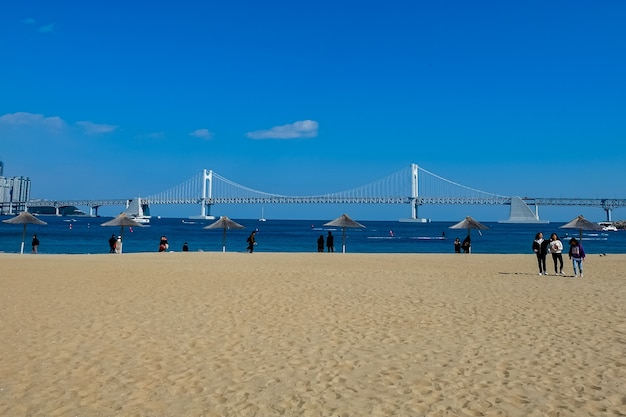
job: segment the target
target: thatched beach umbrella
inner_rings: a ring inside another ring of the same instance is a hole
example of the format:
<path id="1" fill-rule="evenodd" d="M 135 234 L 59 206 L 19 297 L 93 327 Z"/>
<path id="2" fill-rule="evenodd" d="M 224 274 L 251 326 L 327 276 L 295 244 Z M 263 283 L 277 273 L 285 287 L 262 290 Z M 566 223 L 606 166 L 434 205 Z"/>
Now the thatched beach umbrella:
<path id="1" fill-rule="evenodd" d="M 213 223 L 209 225 L 204 227 L 203 229 L 223 229 L 223 240 L 222 251 L 225 252 L 226 250 L 226 229 L 242 229 L 246 227 L 232 220 L 226 216 L 220 216 L 220 219 Z"/>
<path id="2" fill-rule="evenodd" d="M 47 223 L 37 218 L 28 212 L 24 211 L 15 217 L 11 218 L 12 219 L 3 220 L 4 223 L 11 224 L 23 224 L 23 231 L 21 245 L 20 254 L 24 254 L 24 245 L 26 230 L 26 225 L 28 224 L 47 225 Z"/>
<path id="3" fill-rule="evenodd" d="M 467 229 L 468 234 L 466 239 L 470 240 L 470 235 L 471 229 L 484 230 L 490 229 L 488 227 L 477 221 L 470 216 L 467 216 L 464 220 L 449 227 L 449 228 L 454 229 Z"/>
<path id="4" fill-rule="evenodd" d="M 562 228 L 579 229 L 580 239 L 582 242 L 582 230 L 600 230 L 603 228 L 599 224 L 590 221 L 586 219 L 581 215 L 579 215 L 571 221 L 564 225 L 559 227 Z"/>
<path id="5" fill-rule="evenodd" d="M 323 225 L 326 226 L 342 227 L 342 252 L 345 253 L 346 245 L 346 228 L 365 228 L 365 226 L 357 222 L 350 218 L 347 214 L 344 214 L 332 221 Z"/>
<path id="6" fill-rule="evenodd" d="M 101 224 L 101 226 L 121 226 L 120 236 L 123 244 L 124 241 L 123 236 L 124 228 L 125 226 L 132 227 L 144 227 L 141 223 L 136 222 L 136 221 L 129 217 L 124 213 L 120 213 L 118 216 L 108 221 Z M 120 251 L 121 254 L 121 248 Z"/>

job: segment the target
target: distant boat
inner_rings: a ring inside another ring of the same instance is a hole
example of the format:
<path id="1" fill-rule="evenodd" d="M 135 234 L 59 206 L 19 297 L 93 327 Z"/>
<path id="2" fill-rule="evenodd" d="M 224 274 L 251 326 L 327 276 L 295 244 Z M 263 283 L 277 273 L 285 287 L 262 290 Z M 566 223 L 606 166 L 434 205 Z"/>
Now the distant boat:
<path id="1" fill-rule="evenodd" d="M 130 200 L 126 209 L 124 213 L 135 221 L 142 224 L 149 224 L 151 218 L 147 204 L 142 204 L 141 198 L 135 198 L 137 199 Z"/>
<path id="2" fill-rule="evenodd" d="M 601 231 L 616 231 L 618 230 L 616 226 L 611 222 L 599 222 L 598 224 L 602 227 Z"/>
<path id="3" fill-rule="evenodd" d="M 264 216 L 264 210 L 262 207 L 262 211 L 261 216 L 258 220 L 260 222 L 266 222 L 266 218 Z"/>

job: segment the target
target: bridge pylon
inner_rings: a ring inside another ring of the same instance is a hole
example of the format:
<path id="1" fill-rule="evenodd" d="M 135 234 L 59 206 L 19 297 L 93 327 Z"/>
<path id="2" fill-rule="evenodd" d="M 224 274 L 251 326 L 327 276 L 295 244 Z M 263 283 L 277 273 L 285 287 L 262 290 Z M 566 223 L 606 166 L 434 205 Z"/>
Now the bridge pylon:
<path id="1" fill-rule="evenodd" d="M 211 207 L 212 191 L 213 171 L 211 170 L 203 169 L 202 176 L 202 190 L 201 211 L 200 215 L 196 216 L 190 216 L 190 219 L 203 219 L 212 220 L 216 217 L 210 214 Z"/>
<path id="2" fill-rule="evenodd" d="M 411 205 L 411 218 L 399 219 L 400 222 L 408 222 L 425 223 L 429 223 L 431 219 L 421 218 L 418 217 L 419 199 L 419 181 L 418 183 L 419 168 L 417 164 L 411 164 L 411 199 L 410 197 Z"/>

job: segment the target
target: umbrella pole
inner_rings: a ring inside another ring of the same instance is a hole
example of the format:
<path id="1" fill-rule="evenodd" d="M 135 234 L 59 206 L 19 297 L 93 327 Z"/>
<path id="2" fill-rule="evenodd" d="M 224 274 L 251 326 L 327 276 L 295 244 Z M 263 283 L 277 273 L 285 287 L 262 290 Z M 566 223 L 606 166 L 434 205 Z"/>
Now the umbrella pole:
<path id="1" fill-rule="evenodd" d="M 124 230 L 124 226 L 121 226 L 121 233 L 120 235 L 121 239 L 120 254 L 122 253 L 123 247 L 124 238 L 123 234 Z"/>
<path id="2" fill-rule="evenodd" d="M 345 253 L 346 251 L 346 229 L 344 226 L 342 236 L 342 253 Z"/>
<path id="3" fill-rule="evenodd" d="M 23 231 L 21 245 L 20 254 L 22 254 L 24 253 L 25 239 L 26 227 L 26 223 L 24 223 L 23 227 Z"/>
<path id="4" fill-rule="evenodd" d="M 226 246 L 226 228 L 223 228 L 223 245 L 222 252 L 225 252 Z"/>

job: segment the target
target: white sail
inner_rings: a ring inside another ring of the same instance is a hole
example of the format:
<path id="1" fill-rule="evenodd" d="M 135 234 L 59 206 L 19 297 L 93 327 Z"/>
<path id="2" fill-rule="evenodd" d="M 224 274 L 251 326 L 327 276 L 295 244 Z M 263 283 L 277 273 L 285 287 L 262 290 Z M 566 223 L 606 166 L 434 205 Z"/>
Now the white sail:
<path id="1" fill-rule="evenodd" d="M 127 216 L 140 223 L 146 224 L 150 222 L 151 216 L 145 213 L 141 198 L 137 197 L 137 198 L 128 201 L 126 210 L 124 212 Z"/>

